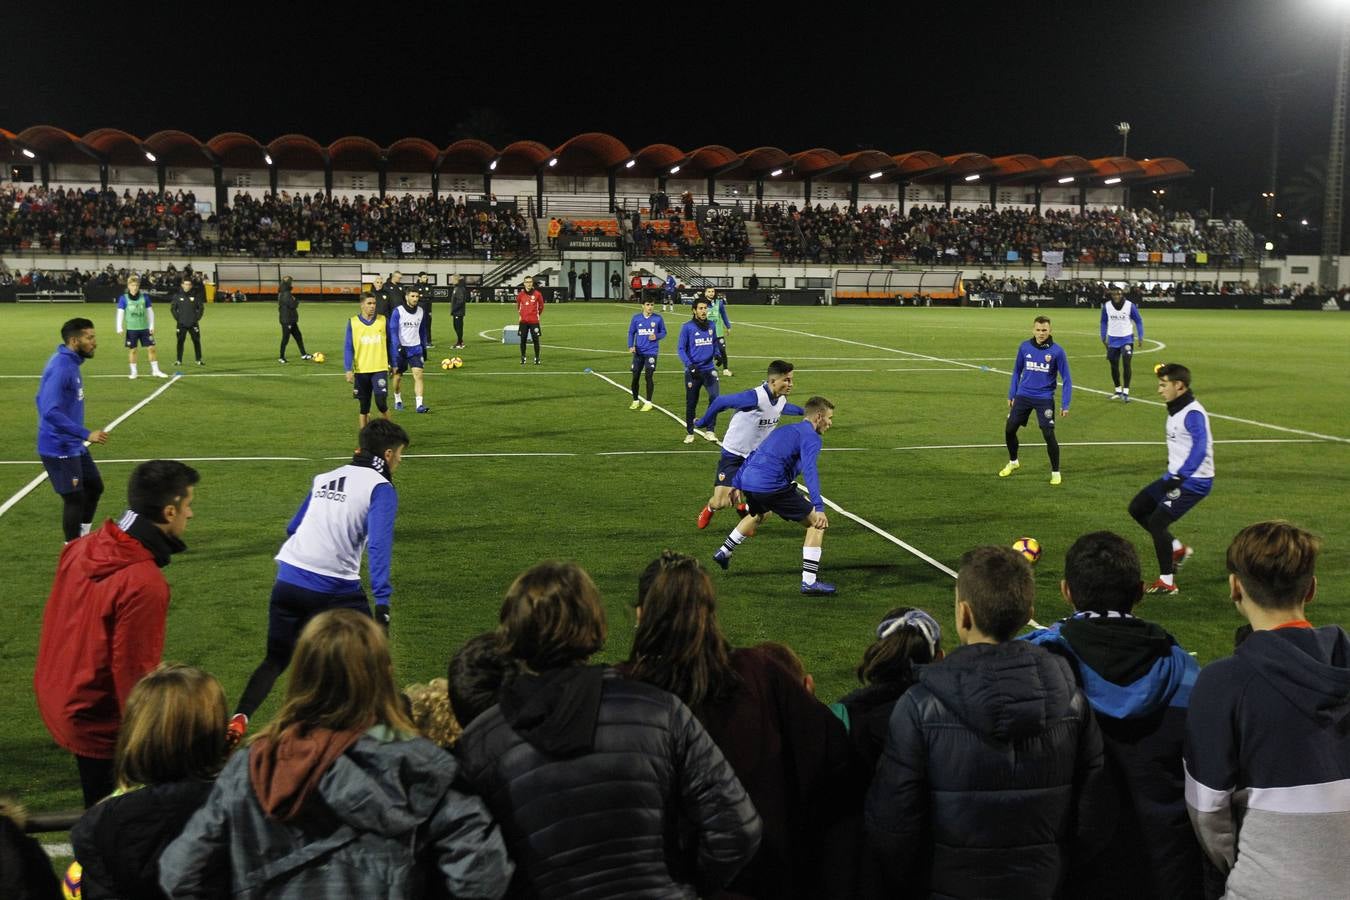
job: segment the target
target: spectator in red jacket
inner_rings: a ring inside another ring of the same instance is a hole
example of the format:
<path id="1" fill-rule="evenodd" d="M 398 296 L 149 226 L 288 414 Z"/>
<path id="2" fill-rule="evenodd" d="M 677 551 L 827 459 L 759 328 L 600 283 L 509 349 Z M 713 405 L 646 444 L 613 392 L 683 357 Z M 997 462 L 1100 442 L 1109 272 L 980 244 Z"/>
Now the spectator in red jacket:
<path id="1" fill-rule="evenodd" d="M 108 520 L 100 530 L 70 543 L 63 550 L 45 610 L 33 684 L 41 716 L 55 741 L 75 755 L 86 808 L 112 792 L 114 751 L 127 698 L 135 684 L 160 663 L 170 590 L 161 571 L 173 554 L 187 549 L 181 538 L 192 515 L 193 487 L 199 480 L 198 472 L 179 461 L 151 460 L 136 467 L 128 484 L 128 508 L 118 523 Z"/>

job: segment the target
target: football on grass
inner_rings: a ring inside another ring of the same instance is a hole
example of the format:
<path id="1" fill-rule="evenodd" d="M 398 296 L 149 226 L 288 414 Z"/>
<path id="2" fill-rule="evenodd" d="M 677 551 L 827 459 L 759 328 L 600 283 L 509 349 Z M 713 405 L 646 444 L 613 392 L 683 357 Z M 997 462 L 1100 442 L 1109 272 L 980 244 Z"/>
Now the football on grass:
<path id="1" fill-rule="evenodd" d="M 321 364 L 325 362 L 326 358 L 325 354 L 322 352 L 317 352 L 312 355 L 313 362 Z"/>
<path id="2" fill-rule="evenodd" d="M 1013 545 L 1013 549 L 1020 554 L 1031 564 L 1036 564 L 1041 556 L 1041 548 L 1038 540 L 1030 537 L 1023 537 L 1016 540 Z"/>

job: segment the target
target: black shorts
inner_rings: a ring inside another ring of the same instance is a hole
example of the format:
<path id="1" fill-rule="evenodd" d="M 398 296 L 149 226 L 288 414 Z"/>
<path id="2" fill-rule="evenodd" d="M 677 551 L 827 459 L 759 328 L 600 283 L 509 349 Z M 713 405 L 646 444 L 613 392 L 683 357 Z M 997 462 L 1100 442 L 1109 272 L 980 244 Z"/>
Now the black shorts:
<path id="1" fill-rule="evenodd" d="M 371 373 L 355 373 L 353 393 L 355 398 L 360 402 L 363 412 L 368 412 L 372 396 L 382 398 L 387 396 L 389 375 L 386 371 Z"/>
<path id="2" fill-rule="evenodd" d="M 654 354 L 649 356 L 638 353 L 634 353 L 631 363 L 631 374 L 638 375 L 644 371 L 653 372 L 656 370 L 657 360 L 658 357 Z"/>
<path id="3" fill-rule="evenodd" d="M 714 487 L 732 487 L 733 478 L 741 468 L 745 461 L 744 457 L 723 450 L 719 458 L 714 484 Z"/>
<path id="4" fill-rule="evenodd" d="M 1161 508 L 1175 521 L 1184 515 L 1208 495 L 1186 490 L 1179 487 L 1170 489 L 1166 479 L 1159 479 L 1146 486 L 1141 492 L 1149 497 L 1157 508 Z"/>
<path id="5" fill-rule="evenodd" d="M 1107 360 L 1115 363 L 1121 356 L 1132 357 L 1133 351 L 1133 344 L 1126 344 L 1118 347 L 1107 347 L 1106 356 Z"/>
<path id="6" fill-rule="evenodd" d="M 1055 425 L 1053 398 L 1049 400 L 1043 400 L 1027 398 L 1019 395 L 1015 399 L 1014 404 L 1008 415 L 1008 425 L 1013 428 L 1019 428 L 1026 424 L 1034 411 L 1037 424 L 1043 432 L 1052 433 Z"/>
<path id="7" fill-rule="evenodd" d="M 87 483 L 101 481 L 101 476 L 89 453 L 85 451 L 77 455 L 63 457 L 41 456 L 41 460 L 54 490 L 59 496 L 82 491 Z"/>
<path id="8" fill-rule="evenodd" d="M 424 357 L 419 348 L 400 347 L 397 353 L 397 360 L 396 371 L 401 374 L 411 369 L 425 369 Z"/>
<path id="9" fill-rule="evenodd" d="M 540 323 L 526 323 L 522 322 L 518 324 L 518 335 L 521 340 L 529 338 L 537 339 L 541 337 Z"/>
<path id="10" fill-rule="evenodd" d="M 802 522 L 815 510 L 810 501 L 797 490 L 795 486 L 789 486 L 780 490 L 769 493 L 762 493 L 743 491 L 744 498 L 749 508 L 749 513 L 756 516 L 771 512 L 784 519 Z"/>
<path id="11" fill-rule="evenodd" d="M 267 648 L 269 652 L 284 651 L 288 657 L 304 627 L 314 616 L 331 609 L 351 609 L 370 615 L 369 603 L 363 591 L 347 594 L 332 594 L 315 591 L 278 580 L 274 582 L 269 605 Z"/>

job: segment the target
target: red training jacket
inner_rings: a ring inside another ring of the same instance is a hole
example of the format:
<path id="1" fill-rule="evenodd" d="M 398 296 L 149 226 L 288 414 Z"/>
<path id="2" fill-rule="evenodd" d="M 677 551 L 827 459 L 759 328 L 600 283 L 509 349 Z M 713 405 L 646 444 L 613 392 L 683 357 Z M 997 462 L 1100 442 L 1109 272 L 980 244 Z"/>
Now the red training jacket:
<path id="1" fill-rule="evenodd" d="M 544 303 L 544 296 L 537 289 L 528 293 L 523 290 L 519 291 L 516 298 L 520 322 L 526 324 L 540 324 L 540 317 Z"/>
<path id="2" fill-rule="evenodd" d="M 33 684 L 41 716 L 56 743 L 77 755 L 101 759 L 112 759 L 125 701 L 135 683 L 161 662 L 170 589 L 150 550 L 110 520 L 99 530 L 68 544 L 63 550 L 45 610 Z"/>

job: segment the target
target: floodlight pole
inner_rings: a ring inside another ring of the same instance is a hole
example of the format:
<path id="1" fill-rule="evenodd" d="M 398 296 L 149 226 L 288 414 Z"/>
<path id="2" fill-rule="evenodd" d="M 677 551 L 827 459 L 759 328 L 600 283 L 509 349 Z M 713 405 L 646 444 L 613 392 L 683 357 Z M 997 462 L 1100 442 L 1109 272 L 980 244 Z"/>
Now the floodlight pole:
<path id="1" fill-rule="evenodd" d="M 1339 267 L 1342 244 L 1347 89 L 1350 85 L 1350 12 L 1342 12 L 1340 49 L 1336 91 L 1332 112 L 1330 145 L 1326 172 L 1321 256 L 1318 282 L 1334 292 L 1339 288 L 1341 282 Z"/>

